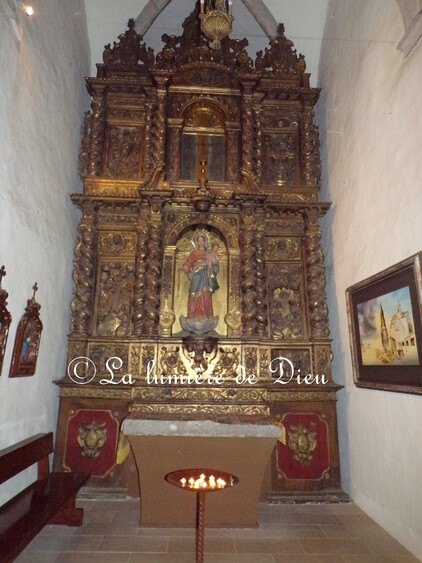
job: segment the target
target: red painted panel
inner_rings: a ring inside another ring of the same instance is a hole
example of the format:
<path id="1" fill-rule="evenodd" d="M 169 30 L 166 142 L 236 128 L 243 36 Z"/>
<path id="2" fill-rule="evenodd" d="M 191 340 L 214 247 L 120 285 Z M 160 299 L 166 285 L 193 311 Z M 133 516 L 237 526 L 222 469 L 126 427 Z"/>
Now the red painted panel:
<path id="1" fill-rule="evenodd" d="M 118 422 L 108 410 L 83 410 L 78 411 L 68 419 L 67 425 L 66 448 L 64 462 L 64 467 L 72 471 L 88 472 L 94 476 L 104 476 L 114 466 L 118 434 Z"/>
<path id="2" fill-rule="evenodd" d="M 277 464 L 277 470 L 285 479 L 321 479 L 330 467 L 328 436 L 328 426 L 321 416 L 315 413 L 286 413 L 280 421 L 285 429 L 285 444 L 278 442 L 276 454 Z"/>

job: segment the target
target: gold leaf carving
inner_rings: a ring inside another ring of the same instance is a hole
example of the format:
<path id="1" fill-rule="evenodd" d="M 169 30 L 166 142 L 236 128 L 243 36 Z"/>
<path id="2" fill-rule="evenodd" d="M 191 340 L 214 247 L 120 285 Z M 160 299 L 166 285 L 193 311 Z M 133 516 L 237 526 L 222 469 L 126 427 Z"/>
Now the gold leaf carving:
<path id="1" fill-rule="evenodd" d="M 277 237 L 267 237 L 265 247 L 265 256 L 266 260 L 300 260 L 301 256 L 301 242 L 299 238 Z"/>
<path id="2" fill-rule="evenodd" d="M 99 238 L 100 249 L 100 253 L 113 255 L 128 254 L 133 255 L 136 247 L 136 233 L 108 232 L 106 233 L 102 233 Z"/>
<path id="3" fill-rule="evenodd" d="M 91 459 L 95 459 L 100 455 L 100 451 L 106 442 L 107 432 L 106 423 L 100 424 L 94 421 L 87 423 L 82 423 L 78 430 L 77 441 L 81 449 L 82 456 Z"/>
<path id="4" fill-rule="evenodd" d="M 299 426 L 291 426 L 288 433 L 288 448 L 294 453 L 294 457 L 299 463 L 304 464 L 311 462 L 312 458 L 312 453 L 315 449 L 317 445 L 317 433 L 310 427 L 306 427 L 301 425 Z"/>

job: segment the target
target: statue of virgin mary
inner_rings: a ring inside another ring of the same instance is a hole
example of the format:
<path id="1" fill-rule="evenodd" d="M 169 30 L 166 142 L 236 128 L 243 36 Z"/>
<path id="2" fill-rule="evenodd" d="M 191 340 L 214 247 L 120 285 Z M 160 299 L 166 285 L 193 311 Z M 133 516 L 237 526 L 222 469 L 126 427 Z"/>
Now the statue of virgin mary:
<path id="1" fill-rule="evenodd" d="M 188 276 L 190 283 L 187 305 L 187 317 L 180 316 L 180 323 L 183 329 L 189 332 L 200 334 L 204 334 L 210 332 L 215 329 L 218 323 L 218 316 L 214 316 L 212 299 L 213 293 L 218 290 L 217 276 L 219 269 L 219 260 L 216 243 L 209 250 L 209 245 L 208 240 L 205 234 L 197 234 L 194 239 L 194 248 L 191 252 L 180 269 Z"/>

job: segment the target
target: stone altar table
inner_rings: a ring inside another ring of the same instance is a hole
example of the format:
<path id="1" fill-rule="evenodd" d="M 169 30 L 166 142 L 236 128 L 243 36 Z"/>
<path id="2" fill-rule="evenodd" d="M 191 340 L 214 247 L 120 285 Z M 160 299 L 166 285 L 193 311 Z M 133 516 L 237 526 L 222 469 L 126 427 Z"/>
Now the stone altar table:
<path id="1" fill-rule="evenodd" d="M 263 477 L 272 451 L 280 434 L 280 429 L 266 420 L 252 423 L 242 419 L 237 423 L 217 422 L 210 420 L 150 420 L 131 415 L 123 421 L 122 430 L 129 440 L 138 467 L 141 504 L 141 525 L 152 527 L 176 527 L 193 526 L 195 522 L 195 495 L 189 495 L 165 481 L 164 476 L 175 470 L 189 468 L 208 468 L 222 471 L 236 475 L 239 479 L 238 486 L 225 490 L 220 495 L 211 495 L 207 507 L 205 525 L 213 527 L 257 527 L 257 511 Z"/>

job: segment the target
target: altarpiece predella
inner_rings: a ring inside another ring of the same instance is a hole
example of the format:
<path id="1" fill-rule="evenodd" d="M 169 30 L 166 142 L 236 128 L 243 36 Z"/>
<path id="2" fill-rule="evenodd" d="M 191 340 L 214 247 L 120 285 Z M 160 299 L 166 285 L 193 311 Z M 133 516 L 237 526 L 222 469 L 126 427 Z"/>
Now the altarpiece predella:
<path id="1" fill-rule="evenodd" d="M 210 418 L 214 420 L 269 419 L 280 426 L 280 437 L 267 478 L 267 498 L 274 502 L 286 499 L 334 498 L 340 491 L 339 463 L 335 404 L 338 387 L 331 379 L 331 356 L 319 220 L 326 212 L 330 204 L 318 201 L 320 170 L 318 130 L 314 123 L 314 107 L 320 91 L 310 87 L 303 56 L 296 53 L 281 24 L 277 35 L 253 62 L 246 50 L 247 40 L 224 38 L 219 49 L 212 49 L 199 29 L 199 1 L 191 15 L 185 20 L 181 37 L 164 35 L 162 52 L 155 54 L 135 31 L 133 20 L 112 46 L 107 45 L 96 78 L 86 79 L 93 105 L 85 118 L 80 161 L 84 192 L 70 196 L 82 213 L 78 229 L 74 261 L 74 293 L 67 359 L 69 370 L 60 381 L 60 401 L 55 464 L 58 469 L 90 471 L 92 487 L 127 490 L 136 496 L 134 461 L 120 431 L 121 421 L 131 412 L 147 418 Z"/>

